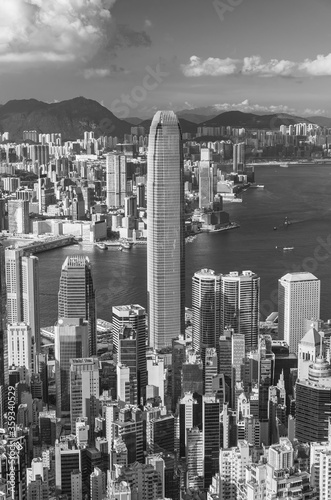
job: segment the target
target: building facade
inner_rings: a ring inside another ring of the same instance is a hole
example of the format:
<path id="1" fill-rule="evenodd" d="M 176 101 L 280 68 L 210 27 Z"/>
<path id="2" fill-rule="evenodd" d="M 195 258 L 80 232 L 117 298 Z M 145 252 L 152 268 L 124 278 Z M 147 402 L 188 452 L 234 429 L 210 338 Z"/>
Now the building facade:
<path id="1" fill-rule="evenodd" d="M 184 196 L 182 139 L 180 127 L 177 117 L 172 111 L 159 111 L 155 114 L 150 128 L 148 154 L 147 211 L 147 278 L 149 339 L 150 345 L 156 349 L 160 349 L 171 345 L 172 339 L 184 332 L 185 290 L 185 253 L 184 230 Z"/>

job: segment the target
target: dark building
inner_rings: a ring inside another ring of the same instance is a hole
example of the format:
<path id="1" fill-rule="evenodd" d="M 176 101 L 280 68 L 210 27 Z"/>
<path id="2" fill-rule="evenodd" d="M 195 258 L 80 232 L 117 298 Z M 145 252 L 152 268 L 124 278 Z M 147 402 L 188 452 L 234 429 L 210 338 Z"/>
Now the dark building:
<path id="1" fill-rule="evenodd" d="M 188 392 L 192 392 L 194 394 L 198 394 L 203 395 L 203 382 L 204 384 L 203 375 L 203 365 L 200 357 L 193 356 L 189 362 L 184 363 L 182 367 L 182 395 Z"/>
<path id="2" fill-rule="evenodd" d="M 302 442 L 322 442 L 328 440 L 328 419 L 331 415 L 331 366 L 322 356 L 318 356 L 315 362 L 310 365 L 308 375 L 308 380 L 297 380 L 296 385 L 296 407 L 295 411 L 296 417 L 296 425 L 295 438 Z"/>
<path id="3" fill-rule="evenodd" d="M 92 267 L 88 258 L 80 255 L 67 257 L 62 267 L 58 297 L 58 318 L 81 318 L 88 321 L 89 357 L 97 354 L 96 316 L 96 299 L 92 276 Z"/>
<path id="4" fill-rule="evenodd" d="M 175 412 L 177 403 L 181 396 L 181 386 L 182 370 L 182 366 L 185 361 L 186 357 L 186 346 L 187 342 L 182 337 L 177 339 L 173 339 L 172 344 L 172 407 L 172 411 Z"/>
<path id="5" fill-rule="evenodd" d="M 203 396 L 203 421 L 204 447 L 203 451 L 204 455 L 204 488 L 208 489 L 212 482 L 213 477 L 219 470 L 219 453 L 221 436 L 220 435 L 220 402 L 214 399 L 216 397 L 208 396 Z"/>

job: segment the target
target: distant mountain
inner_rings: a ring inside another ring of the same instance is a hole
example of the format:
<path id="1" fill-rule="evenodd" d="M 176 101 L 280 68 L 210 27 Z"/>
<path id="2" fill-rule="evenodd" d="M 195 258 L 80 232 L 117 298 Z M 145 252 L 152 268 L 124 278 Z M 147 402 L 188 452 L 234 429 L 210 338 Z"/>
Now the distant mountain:
<path id="1" fill-rule="evenodd" d="M 125 121 L 133 125 L 134 126 L 140 125 L 143 121 L 143 119 L 142 118 L 134 117 L 129 117 L 128 119 L 127 117 Z"/>
<path id="2" fill-rule="evenodd" d="M 181 111 L 177 113 L 178 118 L 185 119 L 191 122 L 198 124 L 202 122 L 207 119 L 210 119 L 216 116 L 216 114 L 212 114 L 208 116 L 200 115 L 202 114 L 185 113 L 185 111 Z"/>
<path id="3" fill-rule="evenodd" d="M 190 116 L 189 120 L 192 121 L 196 121 L 191 117 L 202 117 L 202 118 L 198 123 L 204 120 L 205 119 L 214 117 L 218 115 L 222 112 L 223 112 L 222 105 L 216 104 L 214 105 L 207 106 L 203 107 L 199 107 L 190 109 L 184 109 L 180 111 L 176 112 L 177 116 L 186 118 L 186 117 Z"/>
<path id="4" fill-rule="evenodd" d="M 212 126 L 223 126 L 242 127 L 248 129 L 278 129 L 283 124 L 288 126 L 289 125 L 304 122 L 309 122 L 307 118 L 298 117 L 283 113 L 264 115 L 260 115 L 249 113 L 244 113 L 240 111 L 230 111 L 228 112 L 224 112 L 213 118 L 200 123 L 199 125 Z"/>
<path id="5" fill-rule="evenodd" d="M 310 122 L 314 123 L 322 127 L 324 127 L 331 128 L 331 118 L 326 117 L 322 116 L 311 116 L 307 118 Z"/>
<path id="6" fill-rule="evenodd" d="M 111 112 L 106 108 L 97 102 L 83 97 L 79 97 L 70 100 L 48 104 L 34 99 L 26 100 L 13 100 L 0 107 L 0 132 L 9 131 L 11 140 L 22 141 L 24 130 L 37 130 L 38 133 L 44 133 L 61 132 L 63 140 L 74 140 L 78 138 L 82 138 L 84 131 L 94 131 L 96 137 L 103 135 L 109 135 L 121 137 L 125 134 L 130 134 L 131 124 L 119 119 Z"/>
<path id="7" fill-rule="evenodd" d="M 182 118 L 179 118 L 179 122 L 181 126 L 182 133 L 190 133 L 195 134 L 197 130 L 197 128 L 196 124 Z M 144 127 L 145 127 L 146 134 L 147 132 L 148 134 L 151 125 L 152 119 L 148 119 L 143 121 L 140 125 Z"/>

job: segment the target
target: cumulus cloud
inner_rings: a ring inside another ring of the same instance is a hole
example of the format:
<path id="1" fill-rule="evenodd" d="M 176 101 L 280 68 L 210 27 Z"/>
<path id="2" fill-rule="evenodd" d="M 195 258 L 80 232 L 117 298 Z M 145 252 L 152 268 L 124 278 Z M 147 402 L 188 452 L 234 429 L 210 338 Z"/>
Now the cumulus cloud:
<path id="1" fill-rule="evenodd" d="M 303 112 L 302 114 L 308 116 L 317 116 L 326 115 L 327 113 L 325 109 L 314 109 L 306 108 Z"/>
<path id="2" fill-rule="evenodd" d="M 331 75 L 331 53 L 325 56 L 323 55 L 318 55 L 315 60 L 311 60 L 307 59 L 299 65 L 299 69 L 309 74 L 309 75 L 322 76 Z"/>
<path id="3" fill-rule="evenodd" d="M 268 113 L 287 113 L 291 114 L 297 111 L 293 108 L 289 107 L 285 105 L 268 105 L 268 106 L 256 104 L 251 104 L 249 100 L 246 99 L 239 103 L 229 103 L 215 104 L 214 109 L 220 112 L 238 110 L 244 112 L 251 112 L 267 114 Z"/>
<path id="4" fill-rule="evenodd" d="M 133 45 L 147 45 L 151 42 L 146 32 L 137 32 L 124 25 L 117 25 L 110 11 L 117 0 L 0 0 L 0 63 L 32 63 L 37 64 L 45 62 L 58 63 L 78 62 L 84 65 L 92 60 L 99 59 L 98 54 L 109 54 L 112 50 Z"/>
<path id="5" fill-rule="evenodd" d="M 190 77 L 197 77 L 205 75 L 218 76 L 226 75 L 230 75 L 237 72 L 236 64 L 239 62 L 237 60 L 229 58 L 224 59 L 214 58 L 210 58 L 203 60 L 195 55 L 190 58 L 190 63 L 181 65 L 182 69 L 185 76 Z"/>
<path id="6" fill-rule="evenodd" d="M 257 74 L 261 76 L 273 76 L 277 75 L 284 76 L 290 76 L 293 70 L 296 66 L 296 63 L 286 60 L 281 60 L 273 59 L 263 64 L 262 58 L 259 56 L 252 56 L 250 57 L 245 57 L 243 61 L 242 69 L 242 73 L 247 75 L 252 74 Z"/>
<path id="7" fill-rule="evenodd" d="M 297 62 L 281 59 L 272 59 L 268 61 L 264 61 L 259 55 L 248 56 L 241 59 L 233 59 L 229 58 L 223 59 L 210 57 L 204 60 L 197 56 L 192 56 L 189 63 L 180 65 L 183 73 L 186 77 L 215 76 L 223 76 L 237 74 L 241 74 L 247 76 L 253 75 L 261 77 L 271 77 L 275 76 L 284 77 L 302 77 L 311 75 L 316 76 L 331 76 L 331 53 L 325 56 L 320 54 L 313 60 L 307 59 L 302 62 Z"/>

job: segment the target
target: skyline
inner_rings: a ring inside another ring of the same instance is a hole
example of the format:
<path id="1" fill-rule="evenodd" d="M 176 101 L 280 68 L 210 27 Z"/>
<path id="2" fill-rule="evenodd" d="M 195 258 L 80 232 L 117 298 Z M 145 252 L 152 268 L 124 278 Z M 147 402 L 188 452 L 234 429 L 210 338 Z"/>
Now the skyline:
<path id="1" fill-rule="evenodd" d="M 179 5 L 172 0 L 165 5 L 161 1 L 142 0 L 133 8 L 128 0 L 74 0 L 57 2 L 56 6 L 47 0 L 4 0 L 0 8 L 1 27 L 0 48 L 0 104 L 12 99 L 36 98 L 49 102 L 65 100 L 80 95 L 97 100 L 121 119 L 130 116 L 151 117 L 158 108 L 179 110 L 219 104 L 219 112 L 235 109 L 254 112 L 275 112 L 282 111 L 306 116 L 315 114 L 331 116 L 331 106 L 326 99 L 331 71 L 331 55 L 327 49 L 331 36 L 328 30 L 331 6 L 324 0 L 318 0 L 312 6 L 308 0 L 279 1 L 276 5 L 257 0 L 215 0 L 202 3 L 198 0 L 182 0 Z"/>

